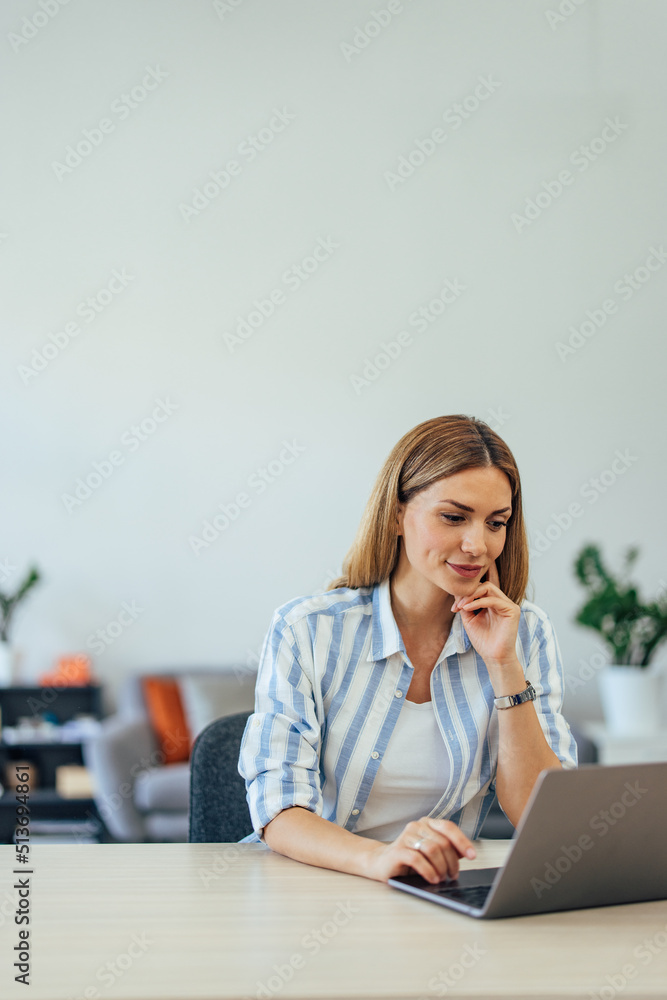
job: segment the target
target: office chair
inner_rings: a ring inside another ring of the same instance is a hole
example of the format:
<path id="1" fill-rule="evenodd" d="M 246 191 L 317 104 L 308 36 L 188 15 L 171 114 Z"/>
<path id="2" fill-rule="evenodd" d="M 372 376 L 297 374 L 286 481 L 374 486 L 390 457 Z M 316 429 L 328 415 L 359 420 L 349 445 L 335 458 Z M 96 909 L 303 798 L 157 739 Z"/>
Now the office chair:
<path id="1" fill-rule="evenodd" d="M 245 711 L 213 720 L 196 738 L 191 755 L 189 843 L 214 843 L 237 842 L 253 832 L 253 828 L 246 799 L 245 782 L 238 771 L 238 761 L 242 737 L 250 711 Z"/>

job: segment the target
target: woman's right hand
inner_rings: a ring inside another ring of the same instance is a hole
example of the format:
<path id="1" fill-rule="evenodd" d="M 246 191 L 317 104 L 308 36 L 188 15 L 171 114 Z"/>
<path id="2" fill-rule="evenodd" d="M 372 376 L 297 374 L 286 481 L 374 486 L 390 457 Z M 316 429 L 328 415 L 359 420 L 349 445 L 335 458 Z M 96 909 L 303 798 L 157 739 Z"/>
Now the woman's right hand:
<path id="1" fill-rule="evenodd" d="M 472 843 L 452 821 L 423 817 L 407 824 L 402 832 L 392 843 L 376 846 L 370 850 L 366 876 L 385 883 L 392 876 L 410 874 L 414 871 L 433 883 L 456 878 L 459 871 L 459 858 L 465 856 L 472 859 L 476 856 Z"/>

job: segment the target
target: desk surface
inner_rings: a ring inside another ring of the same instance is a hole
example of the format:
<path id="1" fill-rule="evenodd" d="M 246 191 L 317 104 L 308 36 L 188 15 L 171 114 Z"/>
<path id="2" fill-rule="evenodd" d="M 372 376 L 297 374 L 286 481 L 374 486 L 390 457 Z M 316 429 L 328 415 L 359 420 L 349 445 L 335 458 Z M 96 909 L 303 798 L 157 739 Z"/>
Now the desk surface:
<path id="1" fill-rule="evenodd" d="M 19 929 L 12 918 L 18 894 L 13 888 L 14 847 L 0 846 L 0 997 L 36 1000 L 197 1000 L 201 998 L 273 998 L 277 1000 L 355 998 L 430 1000 L 435 997 L 518 998 L 664 998 L 667 993 L 667 900 L 485 922 L 472 919 L 371 880 L 302 864 L 274 853 L 261 844 L 146 844 L 138 845 L 35 845 L 31 852 L 31 986 L 15 983 L 13 965 Z M 478 841 L 478 857 L 461 867 L 501 865 L 509 842 Z"/>

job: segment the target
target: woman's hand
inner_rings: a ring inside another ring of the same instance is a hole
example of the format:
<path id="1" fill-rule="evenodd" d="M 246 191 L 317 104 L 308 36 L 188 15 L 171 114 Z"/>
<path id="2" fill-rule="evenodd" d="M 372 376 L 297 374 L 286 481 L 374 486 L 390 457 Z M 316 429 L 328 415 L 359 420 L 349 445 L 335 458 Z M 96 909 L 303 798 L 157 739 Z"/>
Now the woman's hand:
<path id="1" fill-rule="evenodd" d="M 491 564 L 485 580 L 481 581 L 474 592 L 466 597 L 456 598 L 451 610 L 460 612 L 465 630 L 473 646 L 488 666 L 509 664 L 516 662 L 516 642 L 521 611 L 519 606 L 513 603 L 499 588 L 499 579 L 495 559 Z M 478 614 L 473 612 L 479 608 Z"/>
<path id="2" fill-rule="evenodd" d="M 371 850 L 366 876 L 385 883 L 390 877 L 408 874 L 413 870 L 431 882 L 435 883 L 458 876 L 460 857 L 475 858 L 475 851 L 471 842 L 453 822 L 423 816 L 420 820 L 408 823 L 398 837 L 391 844 L 384 844 Z"/>

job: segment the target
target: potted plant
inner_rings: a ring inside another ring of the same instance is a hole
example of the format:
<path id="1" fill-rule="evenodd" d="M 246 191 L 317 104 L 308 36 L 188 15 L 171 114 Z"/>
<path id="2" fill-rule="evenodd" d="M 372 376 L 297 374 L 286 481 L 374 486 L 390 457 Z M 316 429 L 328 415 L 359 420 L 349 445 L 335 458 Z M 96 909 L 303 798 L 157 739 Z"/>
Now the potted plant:
<path id="1" fill-rule="evenodd" d="M 657 600 L 645 604 L 640 597 L 636 587 L 627 580 L 627 573 L 639 554 L 638 548 L 630 546 L 625 555 L 621 579 L 615 579 L 603 563 L 599 547 L 589 543 L 581 551 L 575 562 L 575 572 L 580 582 L 589 592 L 588 600 L 575 615 L 576 622 L 600 632 L 610 651 L 610 663 L 599 672 L 600 692 L 606 724 L 615 735 L 636 736 L 658 731 L 661 720 L 662 677 L 659 670 L 651 669 L 651 661 L 660 644 L 667 638 L 667 595 L 663 593 Z"/>
<path id="2" fill-rule="evenodd" d="M 37 567 L 32 567 L 28 572 L 25 578 L 13 594 L 7 595 L 0 592 L 0 686 L 9 686 L 12 682 L 12 653 L 9 643 L 9 628 L 17 607 L 31 589 L 39 581 L 40 577 Z"/>

